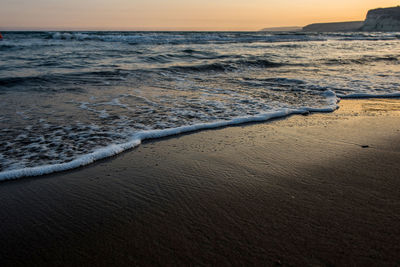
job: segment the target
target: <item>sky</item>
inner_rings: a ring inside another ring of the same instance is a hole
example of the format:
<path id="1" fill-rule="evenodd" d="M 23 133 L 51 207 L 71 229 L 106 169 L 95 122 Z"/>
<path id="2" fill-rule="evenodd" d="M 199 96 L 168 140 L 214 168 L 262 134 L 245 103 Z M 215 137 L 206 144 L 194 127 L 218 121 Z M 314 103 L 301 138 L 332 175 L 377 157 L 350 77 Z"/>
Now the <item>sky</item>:
<path id="1" fill-rule="evenodd" d="M 5 30 L 22 29 L 63 30 L 230 30 L 247 31 L 257 30 L 267 27 L 296 26 L 304 26 L 311 23 L 364 20 L 368 10 L 374 8 L 395 6 L 400 5 L 400 0 L 334 0 L 330 1 L 320 0 L 0 0 L 0 29 Z"/>

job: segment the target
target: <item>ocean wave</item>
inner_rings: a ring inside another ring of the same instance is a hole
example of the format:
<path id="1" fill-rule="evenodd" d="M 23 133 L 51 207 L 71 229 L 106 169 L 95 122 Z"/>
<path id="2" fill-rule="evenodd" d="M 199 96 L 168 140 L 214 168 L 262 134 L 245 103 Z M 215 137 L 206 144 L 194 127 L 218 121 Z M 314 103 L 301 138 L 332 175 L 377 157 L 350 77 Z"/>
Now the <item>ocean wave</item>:
<path id="1" fill-rule="evenodd" d="M 50 43 L 43 43 L 43 40 L 33 40 L 31 39 L 21 40 L 13 38 L 9 38 L 11 39 L 4 40 L 0 42 L 0 51 L 12 52 L 16 52 L 25 51 L 28 49 L 30 50 L 34 50 L 52 48 L 58 47 L 62 46 L 62 44 Z"/>
<path id="2" fill-rule="evenodd" d="M 142 131 L 131 134 L 131 138 L 126 142 L 119 144 L 112 144 L 89 153 L 80 156 L 68 162 L 53 164 L 48 164 L 39 166 L 8 170 L 0 172 L 0 181 L 16 179 L 26 177 L 39 176 L 77 168 L 88 165 L 96 161 L 116 155 L 122 152 L 139 146 L 144 140 L 155 139 L 203 130 L 219 128 L 254 122 L 263 122 L 278 118 L 283 118 L 291 115 L 320 112 L 332 112 L 338 108 L 337 104 L 340 100 L 333 91 L 326 91 L 324 94 L 328 101 L 329 105 L 324 108 L 319 108 L 305 107 L 294 109 L 288 108 L 255 115 L 238 117 L 228 120 L 218 121 L 207 123 L 201 123 L 166 129 Z M 380 95 L 374 94 L 359 94 L 341 95 L 340 98 L 383 98 L 400 97 L 400 93 L 394 94 L 384 94 Z"/>
<path id="3" fill-rule="evenodd" d="M 103 84 L 105 80 L 120 80 L 129 73 L 121 70 L 117 69 L 110 71 L 104 71 L 82 72 L 65 73 L 45 74 L 33 76 L 11 77 L 4 77 L 0 78 L 0 91 L 2 87 L 12 87 L 26 85 L 40 85 L 42 86 L 48 84 L 59 84 L 60 82 L 65 85 L 69 83 L 78 84 Z"/>
<path id="4" fill-rule="evenodd" d="M 144 131 L 133 134 L 131 139 L 127 142 L 120 144 L 113 144 L 90 153 L 81 156 L 71 161 L 63 163 L 43 165 L 41 166 L 10 170 L 0 172 L 0 181 L 16 179 L 26 177 L 39 176 L 47 174 L 69 170 L 88 165 L 96 161 L 116 155 L 122 152 L 140 145 L 142 141 L 150 139 L 156 139 L 185 133 L 198 131 L 206 129 L 212 129 L 236 125 L 253 122 L 264 122 L 272 119 L 285 117 L 296 114 L 302 114 L 312 112 L 331 112 L 338 108 L 334 103 L 331 107 L 323 108 L 311 108 L 289 109 L 285 109 L 252 116 L 237 117 L 230 120 L 212 122 L 210 123 L 202 123 L 174 128 L 159 130 Z"/>
<path id="5" fill-rule="evenodd" d="M 144 62 L 149 63 L 161 63 L 161 64 L 177 62 L 182 61 L 203 60 L 214 60 L 229 59 L 242 58 L 242 56 L 234 55 L 224 55 L 216 53 L 208 52 L 202 52 L 204 53 L 188 54 L 177 53 L 173 54 L 168 54 L 156 55 L 139 57 L 142 58 Z"/>
<path id="6" fill-rule="evenodd" d="M 396 55 L 376 56 L 371 56 L 368 55 L 357 58 L 336 58 L 326 59 L 322 60 L 322 63 L 328 65 L 337 65 L 358 64 L 366 64 L 378 62 L 383 62 L 387 63 L 398 64 L 400 61 L 400 55 Z"/>
<path id="7" fill-rule="evenodd" d="M 259 68 L 274 68 L 279 67 L 283 65 L 282 63 L 275 62 L 264 59 L 239 59 L 241 60 L 229 61 L 225 61 L 215 62 L 207 64 L 191 65 L 176 65 L 169 67 L 163 70 L 169 70 L 183 72 L 218 72 L 233 71 L 248 67 Z"/>
<path id="8" fill-rule="evenodd" d="M 253 82 L 260 85 L 264 86 L 270 84 L 283 86 L 282 85 L 293 85 L 297 86 L 306 84 L 306 82 L 302 80 L 296 79 L 282 78 L 276 77 L 278 78 L 256 78 L 258 79 L 247 77 L 243 77 L 242 80 L 246 82 Z"/>
<path id="9" fill-rule="evenodd" d="M 395 40 L 399 39 L 400 35 L 398 33 L 394 33 L 370 32 L 335 32 L 333 33 L 326 33 L 327 37 L 342 41 L 386 41 Z"/>
<path id="10" fill-rule="evenodd" d="M 345 33 L 329 33 L 325 34 L 315 33 L 264 33 L 229 33 L 194 33 L 178 32 L 173 34 L 169 33 L 168 35 L 158 32 L 119 32 L 115 33 L 105 32 L 48 32 L 46 38 L 50 39 L 59 40 L 93 41 L 114 42 L 125 42 L 133 45 L 148 44 L 169 44 L 173 45 L 186 44 L 230 43 L 253 43 L 257 42 L 264 43 L 289 42 L 320 41 L 325 41 L 331 38 L 340 41 L 360 41 L 365 40 L 376 41 L 395 40 L 400 38 L 398 33 Z"/>
<path id="11" fill-rule="evenodd" d="M 50 80 L 48 76 L 46 75 L 42 75 L 44 76 L 38 76 L 18 77 L 10 77 L 0 78 L 0 86 L 9 87 L 10 87 L 18 85 L 23 85 L 27 83 L 31 84 L 34 83 L 41 83 L 46 82 Z"/>
<path id="12" fill-rule="evenodd" d="M 5 51 L 14 49 L 17 47 L 14 45 L 8 44 L 4 44 L 4 45 L 0 43 L 0 51 Z"/>
<path id="13" fill-rule="evenodd" d="M 211 33 L 196 33 L 180 32 L 167 34 L 158 32 L 119 32 L 115 33 L 105 32 L 48 32 L 46 38 L 50 39 L 70 41 L 72 40 L 79 41 L 92 41 L 115 42 L 125 42 L 133 45 L 148 44 L 169 44 L 173 45 L 186 44 L 197 44 L 220 43 L 242 43 L 267 42 L 316 41 L 325 41 L 326 39 L 317 35 L 295 34 L 297 33 L 287 34 L 272 34 L 260 33 L 256 34 L 252 33 Z"/>
<path id="14" fill-rule="evenodd" d="M 346 41 L 374 41 L 381 40 L 383 41 L 398 40 L 400 37 L 399 33 L 363 33 L 359 32 L 353 33 L 306 33 L 298 32 L 278 33 L 256 32 L 160 32 L 144 32 L 126 31 L 119 32 L 99 31 L 95 32 L 89 31 L 52 31 L 50 32 L 11 32 L 7 33 L 7 40 L 27 40 L 32 39 L 39 40 L 43 39 L 68 42 L 73 41 L 84 42 L 91 41 L 127 43 L 133 45 L 162 45 L 167 44 L 172 45 L 195 44 L 252 43 L 275 43 L 325 41 L 329 40 Z M 2 48 L 5 49 L 13 49 L 11 48 Z"/>

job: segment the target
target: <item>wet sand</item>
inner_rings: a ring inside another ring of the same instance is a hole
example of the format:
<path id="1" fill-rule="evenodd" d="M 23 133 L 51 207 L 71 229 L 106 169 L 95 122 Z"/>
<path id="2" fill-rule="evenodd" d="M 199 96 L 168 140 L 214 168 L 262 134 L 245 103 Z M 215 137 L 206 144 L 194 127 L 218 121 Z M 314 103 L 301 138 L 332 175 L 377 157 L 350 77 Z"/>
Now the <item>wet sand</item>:
<path id="1" fill-rule="evenodd" d="M 281 265 L 310 266 L 341 265 L 366 266 L 374 265 L 399 266 L 400 260 L 400 99 L 366 99 L 362 100 L 342 100 L 340 109 L 334 113 L 297 116 L 270 122 L 211 130 L 146 142 L 136 149 L 81 169 L 57 174 L 0 183 L 0 266 L 55 266 L 214 265 Z"/>

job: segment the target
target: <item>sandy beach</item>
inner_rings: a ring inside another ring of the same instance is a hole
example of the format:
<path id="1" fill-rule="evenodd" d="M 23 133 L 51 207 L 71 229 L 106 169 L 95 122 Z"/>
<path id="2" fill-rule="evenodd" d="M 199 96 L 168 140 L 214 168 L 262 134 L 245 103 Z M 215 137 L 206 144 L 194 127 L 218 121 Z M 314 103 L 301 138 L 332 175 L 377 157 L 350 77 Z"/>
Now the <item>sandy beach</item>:
<path id="1" fill-rule="evenodd" d="M 137 148 L 81 169 L 50 175 L 0 183 L 0 266 L 83 266 L 213 265 L 356 266 L 400 266 L 400 99 L 341 100 L 339 110 L 333 113 L 302 115 L 264 123 L 251 124 L 204 131 L 146 142 Z"/>

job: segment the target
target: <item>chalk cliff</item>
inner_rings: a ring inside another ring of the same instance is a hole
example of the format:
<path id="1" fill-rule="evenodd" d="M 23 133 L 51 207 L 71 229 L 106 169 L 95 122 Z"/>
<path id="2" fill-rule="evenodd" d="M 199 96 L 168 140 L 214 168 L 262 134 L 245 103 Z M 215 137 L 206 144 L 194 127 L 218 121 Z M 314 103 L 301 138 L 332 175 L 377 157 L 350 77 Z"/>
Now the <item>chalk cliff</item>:
<path id="1" fill-rule="evenodd" d="M 365 21 L 361 29 L 361 30 L 366 31 L 400 31 L 400 6 L 389 8 L 382 8 L 371 10 L 368 13 Z"/>
<path id="2" fill-rule="evenodd" d="M 302 28 L 302 31 L 309 32 L 345 32 L 368 31 L 373 31 L 396 32 L 400 32 L 400 6 L 395 7 L 374 9 L 368 11 L 365 21 L 336 22 L 332 23 L 316 23 L 308 25 Z M 283 27 L 279 28 L 268 28 L 262 30 L 266 31 L 298 31 L 297 27 Z"/>

